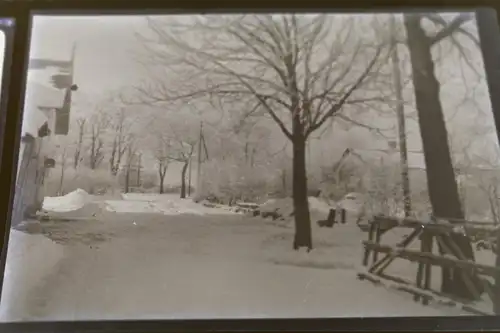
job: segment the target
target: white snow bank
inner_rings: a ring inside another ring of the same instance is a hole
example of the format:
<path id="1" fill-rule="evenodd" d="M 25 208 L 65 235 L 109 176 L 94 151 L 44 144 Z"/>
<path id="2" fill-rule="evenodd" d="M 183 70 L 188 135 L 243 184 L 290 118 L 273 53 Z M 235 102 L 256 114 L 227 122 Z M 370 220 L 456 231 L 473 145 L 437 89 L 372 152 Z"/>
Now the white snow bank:
<path id="1" fill-rule="evenodd" d="M 235 212 L 231 211 L 228 206 L 226 210 L 222 207 L 207 207 L 199 203 L 196 203 L 190 199 L 170 199 L 166 198 L 155 203 L 159 211 L 166 215 L 188 214 L 201 215 L 216 215 L 235 214 Z"/>
<path id="2" fill-rule="evenodd" d="M 107 211 L 119 213 L 160 213 L 156 206 L 155 202 L 144 201 L 122 200 L 106 200 L 105 203 Z"/>
<path id="3" fill-rule="evenodd" d="M 91 201 L 90 195 L 85 191 L 81 189 L 78 189 L 74 191 L 63 196 L 53 197 L 45 197 L 43 204 L 43 209 L 47 211 L 58 212 L 65 212 L 74 211 L 84 207 L 87 203 Z"/>
<path id="4" fill-rule="evenodd" d="M 315 197 L 309 197 L 308 200 L 309 200 L 309 204 L 310 210 L 315 211 L 319 213 L 328 215 L 329 211 L 333 208 L 327 203 Z"/>
<path id="5" fill-rule="evenodd" d="M 159 200 L 160 197 L 161 199 L 161 195 L 157 194 L 152 194 L 132 193 L 122 193 L 121 196 L 123 200 L 140 201 L 155 201 Z"/>
<path id="6" fill-rule="evenodd" d="M 260 210 L 266 212 L 276 211 L 283 216 L 286 217 L 290 216 L 294 211 L 292 198 L 285 198 L 283 199 L 270 199 L 260 206 Z M 324 216 L 322 218 L 326 218 L 329 212 L 332 207 L 325 202 L 315 197 L 308 197 L 310 212 L 316 215 Z"/>
<path id="7" fill-rule="evenodd" d="M 109 200 L 105 201 L 106 206 L 106 210 L 119 213 L 161 213 L 167 215 L 192 214 L 197 215 L 209 215 L 236 214 L 233 211 L 219 207 L 212 208 L 203 206 L 202 204 L 193 202 L 191 199 L 182 199 L 175 195 L 166 194 L 164 195 L 141 194 L 133 193 L 131 194 L 123 194 L 122 196 L 124 200 Z"/>
<path id="8" fill-rule="evenodd" d="M 0 306 L 0 321 L 13 321 L 22 320 L 29 304 L 26 303 L 30 292 L 36 285 L 42 282 L 45 276 L 49 275 L 59 261 L 63 256 L 63 247 L 55 243 L 49 239 L 41 235 L 32 235 L 11 229 L 8 248 L 4 279 L 2 296 Z"/>

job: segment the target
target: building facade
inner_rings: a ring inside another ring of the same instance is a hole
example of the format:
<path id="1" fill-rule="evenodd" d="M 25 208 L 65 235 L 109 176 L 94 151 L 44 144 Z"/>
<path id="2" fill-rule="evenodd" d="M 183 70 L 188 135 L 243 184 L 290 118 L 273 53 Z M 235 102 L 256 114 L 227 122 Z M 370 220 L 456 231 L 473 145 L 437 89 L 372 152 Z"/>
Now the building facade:
<path id="1" fill-rule="evenodd" d="M 62 94 L 58 91 L 35 82 L 28 82 L 26 90 L 25 107 L 23 114 L 23 119 L 18 163 L 12 219 L 11 223 L 13 227 L 17 226 L 27 215 L 31 215 L 41 208 L 44 196 L 43 189 L 44 180 L 46 173 L 46 169 L 53 166 L 53 161 L 51 157 L 47 155 L 47 146 L 49 146 L 55 123 L 56 104 L 52 107 L 47 106 L 62 100 Z M 45 105 L 45 107 L 40 108 L 39 105 Z"/>

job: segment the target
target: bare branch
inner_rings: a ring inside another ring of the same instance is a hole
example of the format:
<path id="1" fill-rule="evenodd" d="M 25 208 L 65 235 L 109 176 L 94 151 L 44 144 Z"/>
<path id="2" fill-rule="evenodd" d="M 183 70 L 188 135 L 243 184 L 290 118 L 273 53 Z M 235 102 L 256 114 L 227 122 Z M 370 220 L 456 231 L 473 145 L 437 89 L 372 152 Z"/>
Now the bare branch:
<path id="1" fill-rule="evenodd" d="M 376 52 L 374 56 L 366 68 L 356 81 L 338 102 L 332 105 L 328 111 L 323 114 L 317 113 L 315 118 L 307 130 L 306 135 L 307 136 L 322 126 L 325 122 L 339 111 L 352 94 L 363 82 L 375 64 L 379 57 L 382 51 L 382 47 L 379 47 Z"/>
<path id="2" fill-rule="evenodd" d="M 437 19 L 435 15 L 433 16 L 426 16 L 434 22 L 438 22 L 442 25 L 442 29 L 435 34 L 434 36 L 430 37 L 430 41 L 431 45 L 435 44 L 447 37 L 448 37 L 457 32 L 460 27 L 466 22 L 473 18 L 472 14 L 468 13 L 461 13 L 455 17 L 451 22 L 447 23 L 441 18 L 441 20 Z"/>
<path id="3" fill-rule="evenodd" d="M 341 109 L 344 104 L 366 103 L 375 100 L 372 91 L 362 99 L 352 95 L 357 90 L 366 87 L 375 91 L 382 82 L 374 79 L 380 76 L 382 63 L 377 67 L 383 47 L 375 43 L 375 56 L 368 55 L 373 51 L 373 40 L 380 38 L 356 33 L 352 18 L 347 19 L 322 15 L 268 15 L 241 15 L 235 18 L 208 15 L 195 21 L 177 23 L 172 20 L 148 20 L 150 36 L 143 36 L 144 50 L 144 62 L 152 72 L 159 71 L 150 81 L 136 88 L 140 102 L 155 104 L 164 103 L 174 105 L 206 99 L 210 105 L 212 97 L 217 96 L 219 105 L 214 106 L 224 114 L 229 113 L 227 105 L 231 103 L 232 109 L 241 108 L 238 113 L 243 121 L 249 117 L 262 112 L 272 119 L 288 139 L 292 139 L 296 130 L 308 135 L 321 126 Z M 290 121 L 295 115 L 299 121 L 298 129 L 291 128 Z"/>

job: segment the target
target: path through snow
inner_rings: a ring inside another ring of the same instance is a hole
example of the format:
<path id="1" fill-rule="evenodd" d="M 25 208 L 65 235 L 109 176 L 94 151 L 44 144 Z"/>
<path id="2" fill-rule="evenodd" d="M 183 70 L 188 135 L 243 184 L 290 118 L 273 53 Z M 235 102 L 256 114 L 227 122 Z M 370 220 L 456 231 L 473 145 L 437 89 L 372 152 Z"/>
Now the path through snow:
<path id="1" fill-rule="evenodd" d="M 361 257 L 360 240 L 365 236 L 354 226 L 341 226 L 331 229 L 315 229 L 315 250 L 311 254 L 291 252 L 292 228 L 272 224 L 259 218 L 250 218 L 240 215 L 148 214 L 144 213 L 108 213 L 103 221 L 75 222 L 57 226 L 54 233 L 70 232 L 77 235 L 107 232 L 111 237 L 106 241 L 91 243 L 79 241 L 65 243 L 64 257 L 48 276 L 31 289 L 22 318 L 33 320 L 151 319 L 183 318 L 306 317 L 421 316 L 459 315 L 458 310 L 444 307 L 424 306 L 413 302 L 411 296 L 374 286 L 370 282 L 356 280 L 357 267 Z M 131 207 L 145 201 L 127 198 L 121 204 Z M 171 206 L 183 207 L 184 203 L 171 198 Z"/>

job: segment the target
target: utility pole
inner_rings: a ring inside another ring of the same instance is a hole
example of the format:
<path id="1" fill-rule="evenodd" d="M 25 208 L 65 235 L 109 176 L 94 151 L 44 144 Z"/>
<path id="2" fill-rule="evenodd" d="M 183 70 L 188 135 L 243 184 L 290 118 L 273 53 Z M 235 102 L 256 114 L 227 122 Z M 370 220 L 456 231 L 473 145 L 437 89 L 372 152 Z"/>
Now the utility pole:
<path id="1" fill-rule="evenodd" d="M 403 100 L 400 64 L 398 49 L 398 45 L 396 35 L 397 31 L 396 26 L 396 18 L 394 14 L 390 18 L 391 40 L 391 44 L 392 52 L 391 56 L 392 66 L 393 82 L 396 98 L 396 109 L 398 125 L 399 146 L 400 158 L 401 172 L 405 217 L 410 217 L 412 209 L 409 176 L 408 157 L 407 144 L 406 127 L 404 111 L 404 98 Z"/>
<path id="2" fill-rule="evenodd" d="M 200 122 L 200 129 L 198 145 L 198 156 L 197 175 L 197 179 L 196 184 L 197 182 L 196 191 L 199 193 L 201 182 L 201 160 L 202 162 L 201 155 L 202 144 L 203 128 L 203 122 Z"/>

